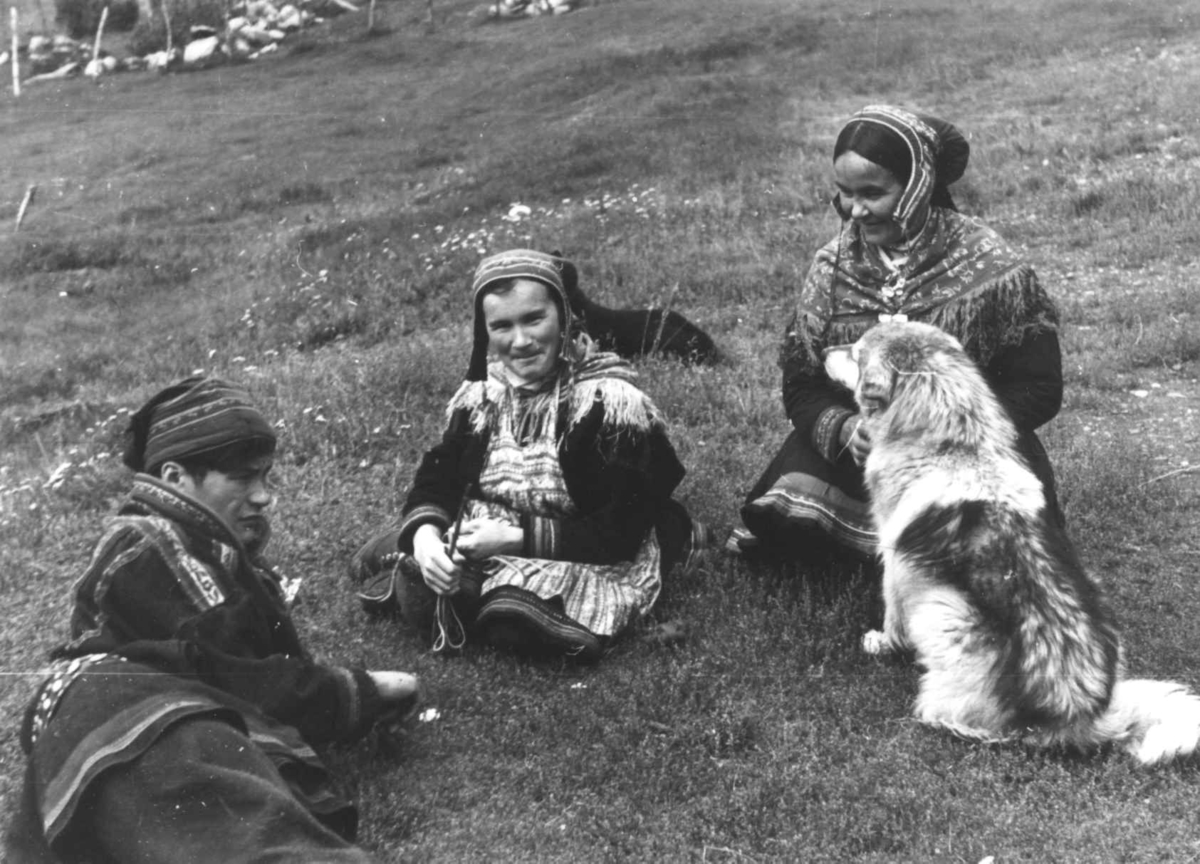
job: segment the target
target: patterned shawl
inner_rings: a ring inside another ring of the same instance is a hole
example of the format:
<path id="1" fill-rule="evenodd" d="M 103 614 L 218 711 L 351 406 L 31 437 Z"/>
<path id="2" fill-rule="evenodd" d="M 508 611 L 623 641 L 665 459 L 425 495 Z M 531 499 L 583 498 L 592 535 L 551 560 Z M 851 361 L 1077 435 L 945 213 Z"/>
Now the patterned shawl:
<path id="1" fill-rule="evenodd" d="M 510 424 L 518 441 L 546 435 L 563 436 L 587 415 L 599 399 L 605 405 L 604 428 L 612 430 L 631 429 L 647 431 L 664 423 L 655 403 L 636 386 L 637 373 L 627 362 L 613 353 L 593 351 L 577 361 L 560 361 L 558 374 L 550 376 L 536 389 L 514 387 L 508 380 L 501 362 L 490 363 L 487 381 L 464 381 L 448 405 L 447 418 L 461 408 L 469 411 L 473 430 L 477 433 L 496 428 L 498 424 Z M 560 414 L 566 418 L 565 424 L 557 422 Z"/>
<path id="2" fill-rule="evenodd" d="M 1058 312 L 1029 265 L 992 230 L 975 219 L 947 209 L 933 208 L 922 231 L 906 246 L 907 257 L 897 269 L 890 266 L 882 249 L 863 240 L 859 228 L 851 223 L 817 253 L 804 284 L 782 348 L 781 363 L 796 363 L 803 372 L 822 370 L 824 349 L 854 342 L 874 324 L 898 316 L 932 324 L 956 336 L 976 363 L 986 366 L 1001 348 L 1021 343 L 1029 334 L 1057 330 Z"/>

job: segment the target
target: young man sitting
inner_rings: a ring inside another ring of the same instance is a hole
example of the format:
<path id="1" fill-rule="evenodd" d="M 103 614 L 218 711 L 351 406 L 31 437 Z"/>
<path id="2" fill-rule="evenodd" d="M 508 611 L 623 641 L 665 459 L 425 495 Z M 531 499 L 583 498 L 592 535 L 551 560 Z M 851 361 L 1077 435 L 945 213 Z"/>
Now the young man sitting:
<path id="1" fill-rule="evenodd" d="M 241 389 L 215 378 L 189 378 L 156 394 L 131 420 L 124 462 L 137 473 L 131 493 L 100 539 L 86 572 L 76 584 L 70 641 L 53 652 L 52 675 L 39 687 L 22 727 L 22 743 L 29 756 L 23 800 L 8 836 L 6 862 L 365 862 L 373 859 L 353 844 L 357 811 L 338 795 L 312 745 L 358 737 L 377 723 L 411 715 L 420 700 L 419 683 L 413 674 L 344 668 L 316 663 L 304 649 L 287 610 L 286 584 L 260 557 L 269 535 L 268 511 L 274 497 L 268 479 L 276 444 L 274 430 Z"/>

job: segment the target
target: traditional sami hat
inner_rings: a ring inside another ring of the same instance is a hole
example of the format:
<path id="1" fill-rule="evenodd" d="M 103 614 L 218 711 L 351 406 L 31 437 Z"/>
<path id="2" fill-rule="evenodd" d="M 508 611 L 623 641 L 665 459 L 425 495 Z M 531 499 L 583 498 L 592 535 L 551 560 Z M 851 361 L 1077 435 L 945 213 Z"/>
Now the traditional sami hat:
<path id="1" fill-rule="evenodd" d="M 872 124 L 890 132 L 902 143 L 907 152 L 895 154 L 889 159 L 873 152 L 860 154 L 887 167 L 889 162 L 901 157 L 911 166 L 907 183 L 891 217 L 908 233 L 909 221 L 926 203 L 955 209 L 947 187 L 964 175 L 969 159 L 970 147 L 966 139 L 953 124 L 927 114 L 919 114 L 891 106 L 875 105 L 865 107 L 851 118 L 843 129 L 843 136 L 849 127 L 860 124 Z"/>
<path id="2" fill-rule="evenodd" d="M 472 352 L 467 373 L 467 380 L 484 380 L 487 376 L 488 352 L 489 340 L 482 310 L 482 297 L 488 288 L 499 282 L 517 279 L 532 279 L 546 285 L 559 308 L 562 318 L 562 333 L 571 333 L 572 314 L 564 286 L 563 270 L 571 264 L 560 257 L 529 249 L 513 249 L 491 255 L 483 259 L 477 267 L 472 282 L 474 324 Z M 568 339 L 564 338 L 563 345 L 566 351 Z"/>
<path id="3" fill-rule="evenodd" d="M 160 391 L 132 416 L 129 424 L 123 462 L 134 471 L 151 471 L 167 461 L 199 455 L 238 443 L 261 440 L 273 450 L 276 439 L 275 432 L 244 389 L 217 378 L 194 376 L 183 380 Z"/>

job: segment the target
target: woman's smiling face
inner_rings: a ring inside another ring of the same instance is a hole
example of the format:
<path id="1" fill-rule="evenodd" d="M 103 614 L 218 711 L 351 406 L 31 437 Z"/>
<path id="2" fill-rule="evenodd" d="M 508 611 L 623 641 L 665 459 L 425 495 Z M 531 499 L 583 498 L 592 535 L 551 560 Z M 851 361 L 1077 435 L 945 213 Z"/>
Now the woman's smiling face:
<path id="1" fill-rule="evenodd" d="M 561 352 L 563 338 L 560 312 L 546 285 L 536 280 L 517 278 L 507 289 L 483 295 L 481 303 L 491 351 L 502 362 L 511 383 L 519 387 L 538 383 L 554 370 Z"/>
<path id="2" fill-rule="evenodd" d="M 842 210 L 859 226 L 864 240 L 875 245 L 895 246 L 904 240 L 903 228 L 891 218 L 904 191 L 904 186 L 891 171 L 849 149 L 834 161 L 834 173 Z M 915 219 L 914 224 L 922 224 L 923 219 Z"/>

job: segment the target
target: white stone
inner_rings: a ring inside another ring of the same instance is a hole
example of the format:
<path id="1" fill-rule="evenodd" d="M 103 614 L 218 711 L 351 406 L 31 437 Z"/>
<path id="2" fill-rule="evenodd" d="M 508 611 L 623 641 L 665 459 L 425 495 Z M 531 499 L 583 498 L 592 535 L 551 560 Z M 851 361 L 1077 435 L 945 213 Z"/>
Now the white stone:
<path id="1" fill-rule="evenodd" d="M 210 36 L 188 43 L 184 49 L 183 58 L 184 65 L 192 65 L 212 59 L 220 50 L 220 39 L 215 36 Z"/>
<path id="2" fill-rule="evenodd" d="M 300 12 L 294 5 L 288 4 L 280 9 L 276 23 L 276 27 L 286 31 L 297 30 L 301 28 L 303 24 L 303 19 Z"/>
<path id="3" fill-rule="evenodd" d="M 170 61 L 170 56 L 167 51 L 163 50 L 146 55 L 143 59 L 148 70 L 162 70 L 166 68 Z"/>
<path id="4" fill-rule="evenodd" d="M 249 59 L 254 60 L 264 55 L 272 53 L 278 50 L 278 43 L 271 43 L 250 55 Z"/>
<path id="5" fill-rule="evenodd" d="M 252 25 L 244 28 L 239 31 L 238 36 L 247 41 L 252 45 L 259 46 L 272 42 L 269 32 L 263 27 L 259 25 Z"/>

